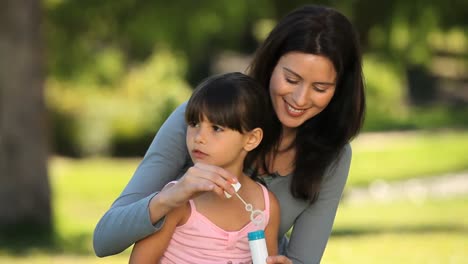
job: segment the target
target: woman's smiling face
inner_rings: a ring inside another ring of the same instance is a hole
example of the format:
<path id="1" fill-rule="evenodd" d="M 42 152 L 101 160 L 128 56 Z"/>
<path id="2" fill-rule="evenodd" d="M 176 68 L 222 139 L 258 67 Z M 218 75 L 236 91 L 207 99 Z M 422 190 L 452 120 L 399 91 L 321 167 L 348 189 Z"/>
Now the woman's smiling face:
<path id="1" fill-rule="evenodd" d="M 279 60 L 272 73 L 269 90 L 273 106 L 278 117 L 284 128 L 291 129 L 295 129 L 311 118 L 320 113 L 330 102 L 335 92 L 337 74 L 332 62 L 326 57 L 312 54 L 297 52 L 289 52 L 282 56 Z"/>

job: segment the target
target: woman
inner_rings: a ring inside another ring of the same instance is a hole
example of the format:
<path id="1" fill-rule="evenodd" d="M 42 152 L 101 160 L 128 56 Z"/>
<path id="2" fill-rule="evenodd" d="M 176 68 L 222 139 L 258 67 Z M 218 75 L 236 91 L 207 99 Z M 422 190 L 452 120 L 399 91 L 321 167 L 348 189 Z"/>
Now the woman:
<path id="1" fill-rule="evenodd" d="M 282 240 L 281 256 L 268 257 L 268 263 L 319 263 L 330 234 L 339 201 L 345 185 L 351 160 L 350 140 L 357 135 L 363 123 L 365 103 L 360 51 L 356 33 L 347 18 L 334 9 L 317 6 L 306 6 L 295 10 L 281 20 L 257 51 L 249 69 L 249 74 L 260 82 L 269 91 L 274 112 L 272 116 L 276 123 L 276 143 L 270 153 L 264 158 L 266 167 L 259 161 L 256 174 L 278 198 L 281 210 L 280 239 L 294 225 L 289 241 Z M 165 215 L 198 194 L 209 191 L 224 195 L 223 191 L 234 193 L 231 184 L 235 177 L 219 167 L 191 163 L 185 144 L 184 105 L 181 105 L 168 119 L 159 131 L 135 174 L 119 197 L 97 225 L 94 235 L 94 248 L 99 257 L 118 253 L 157 230 L 164 224 Z M 160 191 L 165 184 L 180 177 L 184 179 L 171 187 Z"/>

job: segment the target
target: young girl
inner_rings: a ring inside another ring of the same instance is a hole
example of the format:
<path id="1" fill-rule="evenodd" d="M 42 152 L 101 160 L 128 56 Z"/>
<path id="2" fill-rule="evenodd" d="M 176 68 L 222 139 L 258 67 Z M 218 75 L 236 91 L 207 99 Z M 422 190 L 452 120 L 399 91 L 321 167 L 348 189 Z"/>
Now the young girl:
<path id="1" fill-rule="evenodd" d="M 186 142 L 190 156 L 195 166 L 203 167 L 208 164 L 218 166 L 237 176 L 238 181 L 241 185 L 238 193 L 245 202 L 251 203 L 254 209 L 263 211 L 264 221 L 258 225 L 251 221 L 250 214 L 241 200 L 235 196 L 228 199 L 223 193 L 205 192 L 196 195 L 187 203 L 173 210 L 168 214 L 163 227 L 158 231 L 135 244 L 130 259 L 130 263 L 206 263 L 251 263 L 251 256 L 247 237 L 247 233 L 264 228 L 269 255 L 276 255 L 279 223 L 279 207 L 276 198 L 263 186 L 244 174 L 244 169 L 252 167 L 267 150 L 265 146 L 271 145 L 270 139 L 264 134 L 270 123 L 265 117 L 269 111 L 268 95 L 252 78 L 240 73 L 230 73 L 209 78 L 195 90 L 186 107 L 185 117 L 188 124 Z M 194 179 L 184 177 L 174 185 Z M 169 192 L 174 182 L 165 187 Z M 195 184 L 204 184 L 197 180 Z M 262 215 L 257 215 L 257 221 Z"/>

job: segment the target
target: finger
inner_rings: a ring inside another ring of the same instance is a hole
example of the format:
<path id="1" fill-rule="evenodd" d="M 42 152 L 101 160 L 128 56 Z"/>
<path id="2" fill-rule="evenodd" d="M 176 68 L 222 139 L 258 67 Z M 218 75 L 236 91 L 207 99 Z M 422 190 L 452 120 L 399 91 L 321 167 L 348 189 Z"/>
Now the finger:
<path id="1" fill-rule="evenodd" d="M 194 166 L 207 171 L 210 171 L 217 174 L 223 178 L 227 181 L 231 183 L 235 183 L 238 181 L 236 176 L 231 173 L 228 171 L 220 167 L 212 165 L 201 163 L 196 163 Z"/>
<path id="2" fill-rule="evenodd" d="M 222 188 L 210 181 L 205 179 L 200 179 L 198 180 L 202 182 L 196 182 L 192 183 L 190 188 L 192 195 L 191 193 L 190 199 L 194 198 L 201 193 L 209 191 L 214 192 L 214 193 L 222 198 L 225 198 L 224 189 Z M 232 186 L 229 187 L 232 188 Z"/>
<path id="3" fill-rule="evenodd" d="M 214 192 L 221 198 L 226 198 L 225 194 L 224 193 L 224 189 L 220 188 L 217 186 L 216 186 L 211 190 Z"/>
<path id="4" fill-rule="evenodd" d="M 213 171 L 209 167 L 199 166 L 204 169 L 194 166 L 190 167 L 186 173 L 179 182 L 182 189 L 187 194 L 189 199 L 192 199 L 198 195 L 203 192 L 210 191 L 215 192 L 219 197 L 224 197 L 224 190 L 231 192 L 230 188 L 234 191 L 233 187 L 223 178 Z"/>
<path id="5" fill-rule="evenodd" d="M 219 193 L 223 196 L 223 191 L 225 191 L 232 195 L 235 191 L 232 185 L 233 181 L 232 174 L 225 170 L 219 167 L 205 164 L 201 163 L 198 163 L 194 166 L 200 170 L 196 172 L 199 176 L 208 180 L 212 182 L 222 189 Z M 231 175 L 228 178 L 227 175 Z M 216 187 L 214 191 L 217 191 Z"/>

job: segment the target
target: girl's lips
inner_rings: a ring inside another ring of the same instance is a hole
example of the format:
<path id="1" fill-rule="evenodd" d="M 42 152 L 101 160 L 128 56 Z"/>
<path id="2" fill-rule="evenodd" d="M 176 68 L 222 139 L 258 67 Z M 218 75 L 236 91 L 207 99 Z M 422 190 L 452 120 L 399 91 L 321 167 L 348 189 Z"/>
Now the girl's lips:
<path id="1" fill-rule="evenodd" d="M 202 159 L 207 156 L 209 155 L 205 153 L 196 149 L 195 149 L 193 150 L 192 151 L 192 156 L 196 159 Z"/>

